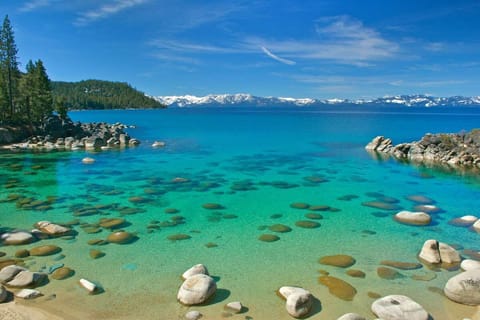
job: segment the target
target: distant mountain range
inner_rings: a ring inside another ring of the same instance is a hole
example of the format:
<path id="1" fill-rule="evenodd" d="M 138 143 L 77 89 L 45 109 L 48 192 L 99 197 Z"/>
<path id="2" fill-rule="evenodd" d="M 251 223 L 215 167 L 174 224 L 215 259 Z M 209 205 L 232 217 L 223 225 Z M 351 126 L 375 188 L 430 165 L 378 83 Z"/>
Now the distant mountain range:
<path id="1" fill-rule="evenodd" d="M 220 107 L 225 106 L 297 106 L 302 107 L 306 106 L 345 105 L 389 106 L 426 107 L 449 106 L 480 106 L 480 96 L 472 97 L 464 97 L 460 96 L 448 97 L 435 97 L 424 95 L 406 95 L 385 97 L 370 100 L 326 99 L 315 99 L 305 98 L 301 99 L 281 97 L 260 97 L 247 94 L 220 94 L 200 97 L 190 95 L 180 96 L 158 96 L 152 98 L 165 105 L 175 107 L 214 106 Z"/>

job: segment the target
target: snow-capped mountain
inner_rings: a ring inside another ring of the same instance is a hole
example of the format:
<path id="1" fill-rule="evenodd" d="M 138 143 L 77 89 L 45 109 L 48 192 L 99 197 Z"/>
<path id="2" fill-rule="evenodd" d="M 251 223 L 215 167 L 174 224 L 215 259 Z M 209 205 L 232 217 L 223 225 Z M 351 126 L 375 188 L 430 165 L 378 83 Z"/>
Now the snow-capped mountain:
<path id="1" fill-rule="evenodd" d="M 359 99 L 361 100 L 335 99 L 322 99 L 277 97 L 260 97 L 247 94 L 214 94 L 200 97 L 190 95 L 180 96 L 158 96 L 153 98 L 167 106 L 178 107 L 209 106 L 304 106 L 341 105 L 386 105 L 401 105 L 409 107 L 425 107 L 448 106 L 480 106 L 480 96 L 472 97 L 464 97 L 460 96 L 448 97 L 435 97 L 424 95 L 412 95 L 390 96 L 369 100 Z"/>

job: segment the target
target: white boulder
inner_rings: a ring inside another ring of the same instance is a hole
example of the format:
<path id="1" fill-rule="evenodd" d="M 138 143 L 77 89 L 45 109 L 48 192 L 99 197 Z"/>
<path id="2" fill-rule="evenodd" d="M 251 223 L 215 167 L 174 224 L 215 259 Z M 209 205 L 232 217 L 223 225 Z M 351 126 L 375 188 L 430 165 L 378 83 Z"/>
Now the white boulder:
<path id="1" fill-rule="evenodd" d="M 10 265 L 5 267 L 0 270 L 0 283 L 4 283 L 9 281 L 13 279 L 16 275 L 22 271 L 27 271 L 27 269 L 16 265 Z"/>
<path id="2" fill-rule="evenodd" d="M 15 292 L 15 297 L 21 298 L 24 299 L 33 299 L 38 297 L 42 295 L 43 294 L 39 291 L 34 289 L 23 289 L 16 293 Z"/>
<path id="3" fill-rule="evenodd" d="M 233 301 L 235 302 L 230 302 L 225 305 L 225 309 L 230 311 L 234 313 L 239 313 L 242 311 L 243 307 L 243 305 L 238 301 Z"/>
<path id="4" fill-rule="evenodd" d="M 20 287 L 35 286 L 40 285 L 42 282 L 46 280 L 47 276 L 45 273 L 26 271 L 20 271 L 19 273 L 15 275 L 13 279 L 7 282 L 6 285 L 10 287 L 17 287 L 22 288 Z"/>
<path id="5" fill-rule="evenodd" d="M 471 270 L 480 269 L 480 261 L 478 261 L 470 259 L 466 259 L 461 262 L 460 266 L 463 270 L 467 271 Z"/>
<path id="6" fill-rule="evenodd" d="M 70 232 L 71 230 L 69 228 L 52 223 L 48 221 L 40 221 L 35 224 L 36 229 L 37 228 L 43 233 L 54 236 L 58 236 L 63 235 Z"/>
<path id="7" fill-rule="evenodd" d="M 79 280 L 80 285 L 84 288 L 90 293 L 94 293 L 98 288 L 97 285 L 90 281 L 86 279 L 83 278 Z"/>
<path id="8" fill-rule="evenodd" d="M 401 223 L 411 225 L 428 225 L 431 221 L 431 216 L 428 214 L 424 212 L 417 212 L 403 211 L 399 211 L 394 217 L 395 220 Z"/>
<path id="9" fill-rule="evenodd" d="M 184 280 L 194 275 L 199 274 L 209 275 L 208 271 L 205 265 L 201 264 L 196 264 L 189 269 L 185 271 L 182 275 L 182 277 Z"/>
<path id="10" fill-rule="evenodd" d="M 452 300 L 458 303 L 468 305 L 472 305 L 476 306 L 480 305 L 480 269 L 476 269 L 463 272 L 449 279 L 446 284 L 444 288 L 444 292 L 447 297 Z"/>
<path id="11" fill-rule="evenodd" d="M 93 164 L 95 161 L 95 159 L 90 157 L 86 157 L 82 159 L 82 163 L 85 164 Z M 73 147 L 72 148 L 73 150 Z"/>
<path id="12" fill-rule="evenodd" d="M 188 320 L 197 320 L 201 318 L 202 316 L 202 315 L 199 311 L 193 310 L 188 312 L 185 315 L 185 319 Z"/>
<path id="13" fill-rule="evenodd" d="M 472 226 L 472 227 L 475 231 L 480 233 L 480 219 L 476 221 Z"/>
<path id="14" fill-rule="evenodd" d="M 156 148 L 160 147 L 164 147 L 166 144 L 165 142 L 161 141 L 154 141 L 154 144 L 153 142 L 152 147 Z"/>
<path id="15" fill-rule="evenodd" d="M 379 299 L 373 302 L 371 309 L 374 314 L 383 320 L 427 320 L 429 317 L 429 315 L 421 305 L 406 296 L 400 295 L 390 295 Z"/>
<path id="16" fill-rule="evenodd" d="M 430 239 L 430 240 L 425 241 L 424 245 L 423 246 L 419 255 L 419 257 L 429 263 L 435 264 L 441 262 L 440 254 L 439 249 L 439 245 L 437 240 Z"/>
<path id="17" fill-rule="evenodd" d="M 440 242 L 439 245 L 439 250 L 440 258 L 442 263 L 456 263 L 461 261 L 461 258 L 458 252 L 452 247 L 447 244 Z"/>
<path id="18" fill-rule="evenodd" d="M 185 280 L 178 291 L 177 298 L 179 302 L 185 305 L 193 305 L 200 304 L 204 302 L 214 295 L 216 291 L 216 284 L 213 278 L 207 275 L 203 274 L 198 274 L 191 276 Z"/>
<path id="19" fill-rule="evenodd" d="M 11 232 L 5 233 L 1 235 L 1 239 L 5 245 L 19 245 L 26 244 L 30 243 L 34 241 L 34 238 L 32 234 L 28 232 L 24 231 L 15 231 Z"/>
<path id="20" fill-rule="evenodd" d="M 338 318 L 337 320 L 365 320 L 367 319 L 355 313 L 347 313 Z"/>
<path id="21" fill-rule="evenodd" d="M 313 298 L 312 294 L 308 291 L 302 288 L 298 287 L 284 286 L 279 289 L 278 292 L 282 297 L 286 299 L 286 304 L 285 306 L 287 311 L 292 317 L 299 318 L 306 316 L 310 311 L 313 304 Z"/>

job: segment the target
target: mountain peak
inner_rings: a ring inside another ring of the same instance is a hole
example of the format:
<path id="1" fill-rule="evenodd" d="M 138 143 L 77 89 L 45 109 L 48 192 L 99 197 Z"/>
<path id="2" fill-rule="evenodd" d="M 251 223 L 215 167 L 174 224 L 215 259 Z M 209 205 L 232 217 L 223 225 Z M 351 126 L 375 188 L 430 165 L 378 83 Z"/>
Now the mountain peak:
<path id="1" fill-rule="evenodd" d="M 333 99 L 292 98 L 288 97 L 259 97 L 244 93 L 239 93 L 235 94 L 210 94 L 202 97 L 190 95 L 176 96 L 158 96 L 153 98 L 162 103 L 168 106 L 181 107 L 206 106 L 254 106 L 297 106 L 301 107 L 306 106 L 316 106 L 341 104 L 364 105 L 385 105 L 415 107 L 457 106 L 480 106 L 480 96 L 472 97 L 455 96 L 453 97 L 435 97 L 428 95 L 417 94 L 411 95 L 403 95 L 387 96 L 380 98 L 368 100 L 364 99 L 354 100 L 333 98 Z"/>

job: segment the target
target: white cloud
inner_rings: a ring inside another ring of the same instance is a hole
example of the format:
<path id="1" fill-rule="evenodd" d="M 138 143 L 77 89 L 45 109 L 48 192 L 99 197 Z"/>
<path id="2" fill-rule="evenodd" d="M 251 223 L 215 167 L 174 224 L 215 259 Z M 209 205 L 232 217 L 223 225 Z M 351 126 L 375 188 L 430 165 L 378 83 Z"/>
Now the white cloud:
<path id="1" fill-rule="evenodd" d="M 31 0 L 27 2 L 19 9 L 19 10 L 23 12 L 28 12 L 33 11 L 40 8 L 49 6 L 55 2 L 59 1 L 57 0 Z"/>
<path id="2" fill-rule="evenodd" d="M 363 67 L 373 65 L 376 61 L 388 59 L 395 57 L 399 50 L 399 45 L 382 37 L 378 32 L 370 28 L 364 26 L 362 22 L 347 16 L 341 16 L 339 17 L 330 17 L 317 20 L 316 25 L 317 39 L 307 40 L 268 40 L 257 38 L 250 38 L 246 40 L 246 45 L 266 47 L 280 55 L 286 55 L 299 59 L 333 61 L 338 63 L 347 64 Z"/>
<path id="3" fill-rule="evenodd" d="M 74 23 L 76 25 L 81 26 L 86 25 L 97 20 L 104 19 L 121 11 L 144 3 L 150 0 L 115 0 L 96 8 L 86 12 L 81 13 Z"/>
<path id="4" fill-rule="evenodd" d="M 297 63 L 294 61 L 282 58 L 274 54 L 266 48 L 262 46 L 261 47 L 262 51 L 268 56 L 273 59 L 284 64 L 290 65 L 294 65 Z"/>

